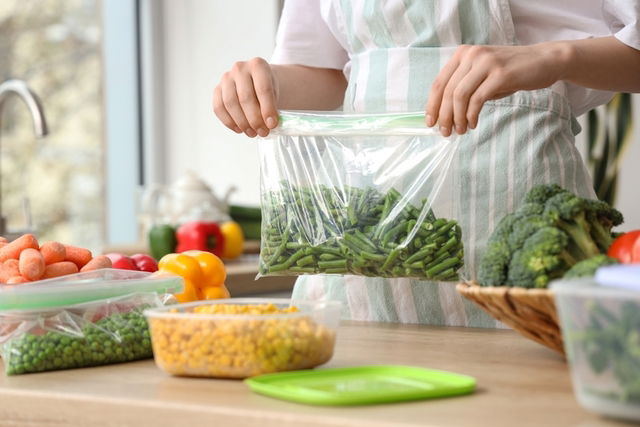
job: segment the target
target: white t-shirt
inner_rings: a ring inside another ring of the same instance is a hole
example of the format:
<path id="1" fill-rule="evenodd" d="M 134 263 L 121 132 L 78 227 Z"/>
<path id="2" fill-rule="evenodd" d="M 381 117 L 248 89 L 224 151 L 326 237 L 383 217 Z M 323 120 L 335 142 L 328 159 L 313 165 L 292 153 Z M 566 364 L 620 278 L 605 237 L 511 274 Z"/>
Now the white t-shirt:
<path id="1" fill-rule="evenodd" d="M 640 1 L 634 0 L 509 0 L 517 41 L 523 45 L 554 40 L 572 40 L 613 35 L 619 40 L 631 47 L 640 50 Z M 327 6 L 326 0 L 286 0 L 284 6 L 276 39 L 276 47 L 270 62 L 277 64 L 297 64 L 321 68 L 348 69 L 349 55 L 346 42 L 339 18 L 335 14 L 335 8 Z M 612 96 L 612 92 L 592 90 L 567 83 L 567 95 L 575 115 L 579 115 L 609 100 Z"/>

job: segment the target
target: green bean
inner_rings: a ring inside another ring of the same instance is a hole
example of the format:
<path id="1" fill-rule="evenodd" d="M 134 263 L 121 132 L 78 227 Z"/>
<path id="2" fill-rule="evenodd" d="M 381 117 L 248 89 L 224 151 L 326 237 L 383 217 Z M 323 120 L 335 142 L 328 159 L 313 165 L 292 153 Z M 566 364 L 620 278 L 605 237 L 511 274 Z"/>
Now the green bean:
<path id="1" fill-rule="evenodd" d="M 313 255 L 308 255 L 296 261 L 296 265 L 300 267 L 303 267 L 314 262 L 315 259 Z"/>
<path id="2" fill-rule="evenodd" d="M 325 269 L 324 273 L 329 274 L 341 274 L 348 273 L 348 270 L 345 268 L 330 268 L 326 270 Z"/>
<path id="3" fill-rule="evenodd" d="M 351 273 L 369 276 L 394 277 L 414 277 L 426 279 L 456 277 L 456 270 L 461 267 L 464 253 L 461 242 L 461 228 L 455 221 L 444 218 L 436 218 L 427 201 L 422 199 L 420 208 L 410 203 L 408 199 L 393 188 L 383 194 L 372 188 L 361 189 L 353 186 L 330 187 L 325 185 L 305 186 L 295 186 L 287 182 L 282 182 L 282 192 L 271 191 L 263 195 L 263 218 L 269 218 L 268 222 L 263 222 L 263 242 L 259 265 L 261 273 L 269 274 L 306 273 L 346 274 Z M 324 236 L 323 243 L 311 242 Z"/>
<path id="4" fill-rule="evenodd" d="M 347 265 L 347 261 L 348 260 L 344 259 L 342 260 L 322 261 L 318 261 L 317 266 L 324 269 L 335 268 L 345 268 L 346 270 Z"/>

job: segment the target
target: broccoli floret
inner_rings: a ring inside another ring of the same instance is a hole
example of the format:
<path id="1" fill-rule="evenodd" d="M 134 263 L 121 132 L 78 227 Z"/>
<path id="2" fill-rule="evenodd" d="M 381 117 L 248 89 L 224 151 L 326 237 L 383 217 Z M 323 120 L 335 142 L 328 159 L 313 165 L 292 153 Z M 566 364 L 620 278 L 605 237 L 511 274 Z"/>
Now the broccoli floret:
<path id="1" fill-rule="evenodd" d="M 592 224 L 587 219 L 587 212 L 589 205 L 586 199 L 580 198 L 569 192 L 563 192 L 549 198 L 545 204 L 545 209 L 544 214 L 554 221 L 555 225 L 567 233 L 571 238 L 576 250 L 582 253 L 581 258 L 588 258 L 596 255 L 601 252 L 598 246 L 594 241 L 591 235 Z"/>
<path id="2" fill-rule="evenodd" d="M 529 287 L 545 287 L 550 279 L 561 277 L 578 262 L 606 252 L 612 240 L 611 227 L 622 223 L 622 214 L 604 202 L 582 198 L 554 184 L 536 186 L 527 193 L 525 201 L 517 211 L 506 216 L 501 220 L 489 239 L 486 251 L 481 260 L 478 273 L 478 280 L 481 285 L 507 285 Z"/>
<path id="3" fill-rule="evenodd" d="M 591 234 L 594 240 L 602 252 L 606 252 L 615 237 L 614 233 L 611 232 L 611 228 L 621 224 L 624 220 L 623 215 L 617 210 L 613 208 L 604 201 L 596 200 L 588 200 L 588 210 L 587 217 L 592 226 L 591 230 Z"/>
<path id="4" fill-rule="evenodd" d="M 562 276 L 566 278 L 591 277 L 594 276 L 597 269 L 602 266 L 617 264 L 620 262 L 616 259 L 603 254 L 600 254 L 577 263 Z"/>
<path id="5" fill-rule="evenodd" d="M 509 265 L 507 284 L 512 286 L 545 288 L 549 281 L 555 278 L 562 277 L 564 273 L 576 261 L 566 250 L 569 240 L 565 233 L 557 228 L 548 226 L 537 229 L 525 242 L 523 247 L 514 252 Z"/>
<path id="6" fill-rule="evenodd" d="M 494 285 L 500 285 L 506 281 L 508 265 L 511 257 L 511 252 L 507 240 L 512 231 L 513 225 L 520 218 L 514 212 L 503 217 L 499 222 L 488 241 L 486 250 L 479 266 L 478 275 L 478 280 L 481 285 L 489 286 Z"/>
<path id="7" fill-rule="evenodd" d="M 549 185 L 538 185 L 534 187 L 529 191 L 525 197 L 524 202 L 527 203 L 531 203 L 540 205 L 544 205 L 548 199 L 560 193 L 566 192 L 568 191 L 555 184 L 551 184 Z"/>

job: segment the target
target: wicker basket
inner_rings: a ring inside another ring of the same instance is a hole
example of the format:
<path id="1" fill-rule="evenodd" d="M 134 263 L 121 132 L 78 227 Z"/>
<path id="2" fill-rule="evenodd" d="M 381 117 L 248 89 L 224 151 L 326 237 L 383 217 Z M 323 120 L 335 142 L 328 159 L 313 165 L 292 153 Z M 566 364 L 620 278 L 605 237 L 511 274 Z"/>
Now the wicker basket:
<path id="1" fill-rule="evenodd" d="M 564 348 L 552 291 L 548 289 L 530 289 L 511 287 L 483 287 L 472 281 L 457 284 L 457 291 L 480 306 L 493 317 L 516 330 L 526 337 L 546 346 L 564 355 Z"/>

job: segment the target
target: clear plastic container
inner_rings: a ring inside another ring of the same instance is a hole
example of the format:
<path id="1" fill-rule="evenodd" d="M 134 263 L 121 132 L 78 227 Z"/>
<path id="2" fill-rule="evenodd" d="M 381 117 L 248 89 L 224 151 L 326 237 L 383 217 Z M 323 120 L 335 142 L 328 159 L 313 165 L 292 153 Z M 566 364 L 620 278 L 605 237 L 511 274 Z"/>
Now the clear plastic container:
<path id="1" fill-rule="evenodd" d="M 233 298 L 213 301 L 202 301 L 161 308 L 149 309 L 144 312 L 149 322 L 155 361 L 161 369 L 173 375 L 233 378 L 243 378 L 268 373 L 312 368 L 327 362 L 333 355 L 341 303 L 333 301 L 316 302 L 281 299 Z M 270 307 L 270 312 L 297 309 L 297 311 L 266 314 L 256 307 Z"/>
<path id="2" fill-rule="evenodd" d="M 592 278 L 555 281 L 551 284 L 559 314 L 564 344 L 570 366 L 574 391 L 580 404 L 587 409 L 600 414 L 625 419 L 640 420 L 640 292 L 613 286 L 610 282 L 605 285 L 598 283 Z"/>
<path id="3" fill-rule="evenodd" d="M 0 287 L 0 353 L 3 357 L 5 374 L 12 375 L 110 364 L 152 357 L 152 352 L 147 322 L 142 313 L 144 309 L 177 302 L 171 294 L 182 291 L 184 281 L 179 277 L 157 277 L 145 272 L 111 269 L 104 269 L 18 285 Z"/>

